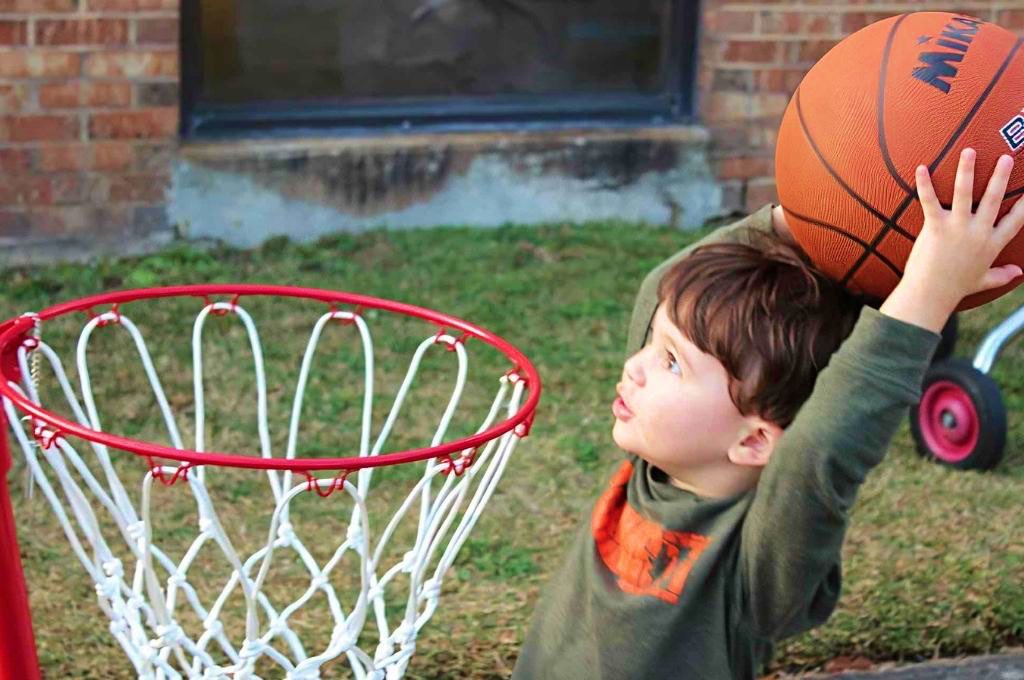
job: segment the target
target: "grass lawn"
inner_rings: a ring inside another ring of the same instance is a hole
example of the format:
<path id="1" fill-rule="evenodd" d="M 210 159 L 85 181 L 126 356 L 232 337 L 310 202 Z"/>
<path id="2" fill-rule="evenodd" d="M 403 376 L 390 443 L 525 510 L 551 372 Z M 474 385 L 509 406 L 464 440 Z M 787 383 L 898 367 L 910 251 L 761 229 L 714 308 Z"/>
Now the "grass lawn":
<path id="1" fill-rule="evenodd" d="M 145 258 L 12 271 L 0 295 L 0 320 L 76 297 L 119 288 L 206 282 L 274 283 L 346 290 L 427 306 L 477 323 L 509 339 L 533 359 L 544 381 L 544 393 L 532 435 L 521 445 L 488 509 L 445 583 L 440 608 L 421 634 L 408 676 L 419 678 L 508 676 L 541 585 L 559 561 L 576 528 L 621 457 L 610 439 L 610 405 L 621 366 L 626 327 L 637 285 L 651 266 L 700 235 L 626 223 L 480 229 L 453 228 L 332 237 L 312 246 L 276 240 L 253 252 L 179 247 Z M 887 458 L 860 492 L 845 550 L 845 592 L 829 624 L 778 646 L 777 668 L 793 671 L 818 668 L 835 656 L 863 655 L 875 660 L 908 660 L 990 651 L 1021 642 L 1024 630 L 1024 546 L 1016 520 L 1024 485 L 1024 416 L 1024 352 L 1011 345 L 993 371 L 1009 410 L 1007 454 L 999 469 L 985 474 L 952 472 L 920 460 L 904 426 Z M 41 497 L 28 500 L 21 492 L 25 468 L 19 461 L 11 477 L 40 655 L 47 677 L 130 678 L 129 665 L 109 635 L 89 584 Z M 237 327 L 225 327 L 209 342 L 211 381 L 218 383 L 210 409 L 220 414 L 212 423 L 218 449 L 253 451 L 251 382 L 237 360 L 245 357 L 245 342 Z M 157 365 L 176 409 L 189 410 L 188 339 L 174 322 L 183 310 L 153 305 L 127 311 L 160 351 Z M 331 372 L 360 365 L 346 360 L 335 366 L 323 365 L 307 408 L 306 442 L 336 450 L 353 445 L 353 428 L 338 427 L 339 413 L 356 418 L 355 398 Z M 108 430 L 141 437 L 161 435 L 135 368 L 115 360 L 107 369 L 108 385 L 100 389 Z M 257 310 L 280 325 L 263 339 L 272 373 L 289 391 L 312 317 L 268 306 Z M 225 518 L 258 524 L 251 534 L 260 534 L 269 494 L 249 473 L 229 473 L 222 477 Z M 376 335 L 384 393 L 397 387 L 403 360 L 420 330 L 396 325 Z M 1016 294 L 962 316 L 958 354 L 969 356 L 987 331 L 1024 301 L 1024 294 Z M 334 497 L 305 503 L 310 530 L 336 544 L 344 526 Z M 174 499 L 188 489 L 181 485 L 160 491 L 163 536 L 187 542 L 190 516 Z M 407 444 L 437 421 L 428 410 L 411 412 L 395 445 Z M 282 391 L 271 420 L 275 445 L 280 444 L 290 396 Z M 375 488 L 383 500 L 412 477 L 392 471 Z M 434 367 L 418 403 L 434 402 L 434 388 L 452 375 Z M 71 330 L 56 328 L 46 339 L 73 348 Z M 119 357 L 130 348 L 98 340 L 97 352 Z M 486 385 L 472 383 L 469 399 L 489 399 Z M 319 622 L 312 614 L 299 625 L 315 637 Z M 139 472 L 137 460 L 118 462 Z"/>

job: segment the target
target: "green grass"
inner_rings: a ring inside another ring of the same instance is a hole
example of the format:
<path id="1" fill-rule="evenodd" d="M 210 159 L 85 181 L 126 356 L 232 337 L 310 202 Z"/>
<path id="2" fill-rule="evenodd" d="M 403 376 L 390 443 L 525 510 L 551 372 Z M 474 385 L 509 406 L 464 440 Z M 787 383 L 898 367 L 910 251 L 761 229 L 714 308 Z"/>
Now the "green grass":
<path id="1" fill-rule="evenodd" d="M 87 294 L 125 287 L 211 282 L 280 283 L 355 291 L 434 308 L 475 322 L 508 338 L 534 360 L 546 385 L 537 420 L 445 584 L 440 609 L 421 634 L 410 677 L 503 677 L 509 674 L 540 587 L 559 562 L 577 527 L 621 456 L 611 443 L 609 405 L 621 366 L 626 327 L 637 285 L 651 266 L 700 235 L 622 223 L 481 229 L 458 228 L 335 236 L 314 245 L 294 245 L 278 239 L 253 252 L 176 247 L 150 257 L 12 271 L 0 296 L 0 319 Z M 877 660 L 907 660 L 992 651 L 1024 639 L 1024 545 L 1017 539 L 1019 499 L 1024 491 L 1024 416 L 1024 354 L 1011 344 L 994 370 L 1011 416 L 1006 459 L 991 473 L 953 473 L 918 458 L 905 427 L 861 492 L 845 549 L 845 590 L 838 609 L 827 625 L 779 646 L 776 666 L 789 670 L 814 669 L 836 655 L 862 655 Z M 107 633 L 92 590 L 40 497 L 27 501 L 20 492 L 25 469 L 19 464 L 11 476 L 41 660 L 49 677 L 129 677 L 126 661 Z M 255 412 L 248 347 L 238 326 L 212 320 L 206 344 L 211 438 L 221 449 L 255 451 Z M 345 329 L 328 334 L 307 399 L 302 442 L 325 455 L 349 454 L 357 444 L 352 428 L 338 427 L 357 418 L 362 390 L 337 387 L 356 383 L 362 367 Z M 279 328 L 263 337 L 271 389 L 274 446 L 282 443 L 298 360 L 316 308 L 289 309 L 252 302 L 252 312 Z M 132 307 L 127 311 L 151 339 L 159 372 L 184 423 L 192 409 L 188 339 L 175 324 L 195 314 L 196 302 Z M 107 428 L 142 437 L 165 438 L 137 369 L 110 364 L 99 397 Z M 261 540 L 269 494 L 264 476 L 232 472 L 208 477 L 240 544 Z M 429 329 L 375 319 L 382 400 L 397 389 L 408 353 Z M 426 366 L 427 386 L 402 420 L 395 445 L 411 444 L 428 433 L 443 405 L 434 402 L 453 373 L 444 361 Z M 967 357 L 987 331 L 1024 300 L 1018 293 L 961 317 L 960 353 Z M 296 522 L 332 541 L 345 530 L 342 499 L 302 499 Z M 158 491 L 162 520 L 155 529 L 169 541 L 183 540 L 194 513 L 176 502 L 187 489 L 181 485 Z M 418 477 L 417 470 L 391 470 L 377 476 L 374 493 L 392 501 Z M 96 333 L 96 357 L 131 355 L 131 348 L 117 333 Z M 75 328 L 55 323 L 45 339 L 73 349 Z M 472 382 L 466 398 L 475 405 L 490 400 L 490 382 Z M 302 587 L 283 559 L 276 567 L 285 593 Z M 317 636 L 316 612 L 296 625 Z M 467 420 L 454 425 L 460 433 L 473 426 Z"/>

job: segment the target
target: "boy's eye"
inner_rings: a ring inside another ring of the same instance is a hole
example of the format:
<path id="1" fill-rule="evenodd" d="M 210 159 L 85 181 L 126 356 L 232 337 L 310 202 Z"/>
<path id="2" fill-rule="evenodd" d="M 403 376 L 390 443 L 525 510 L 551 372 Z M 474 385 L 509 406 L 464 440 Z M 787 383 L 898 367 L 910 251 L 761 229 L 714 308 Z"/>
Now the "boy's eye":
<path id="1" fill-rule="evenodd" d="M 674 356 L 670 353 L 666 353 L 666 368 L 671 372 L 676 375 L 681 375 L 681 368 L 678 362 Z"/>

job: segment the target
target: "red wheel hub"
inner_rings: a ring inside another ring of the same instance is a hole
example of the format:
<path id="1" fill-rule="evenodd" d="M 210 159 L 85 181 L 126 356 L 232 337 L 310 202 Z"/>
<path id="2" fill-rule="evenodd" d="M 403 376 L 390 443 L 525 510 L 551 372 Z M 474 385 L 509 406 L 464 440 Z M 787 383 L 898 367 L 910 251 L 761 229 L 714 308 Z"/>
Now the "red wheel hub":
<path id="1" fill-rule="evenodd" d="M 957 463 L 968 457 L 976 447 L 979 437 L 979 418 L 974 404 L 968 393 L 959 385 L 950 381 L 937 381 L 929 386 L 923 395 L 919 408 L 919 424 L 921 433 L 928 447 L 936 458 L 947 463 Z"/>

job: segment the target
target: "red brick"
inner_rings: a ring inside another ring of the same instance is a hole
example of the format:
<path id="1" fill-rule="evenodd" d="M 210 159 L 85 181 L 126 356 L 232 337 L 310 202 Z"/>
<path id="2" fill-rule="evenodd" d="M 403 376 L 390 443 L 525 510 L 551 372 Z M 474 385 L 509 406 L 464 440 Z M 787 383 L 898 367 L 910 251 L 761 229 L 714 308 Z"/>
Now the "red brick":
<path id="1" fill-rule="evenodd" d="M 795 91 L 796 88 L 802 80 L 806 72 L 803 68 L 799 69 L 768 69 L 757 72 L 757 89 L 763 92 L 782 92 L 790 94 Z"/>
<path id="2" fill-rule="evenodd" d="M 166 200 L 165 193 L 169 184 L 169 178 L 161 175 L 143 175 L 130 174 L 110 176 L 109 200 L 116 202 L 128 202 L 159 203 Z"/>
<path id="3" fill-rule="evenodd" d="M 831 40 L 818 40 L 816 41 L 800 41 L 787 44 L 786 49 L 786 62 L 792 64 L 801 64 L 812 65 L 822 58 L 826 53 L 834 47 L 837 41 Z"/>
<path id="4" fill-rule="evenodd" d="M 50 177 L 46 176 L 26 176 L 7 178 L 0 184 L 0 205 L 47 205 L 52 204 L 54 195 L 54 188 Z"/>
<path id="5" fill-rule="evenodd" d="M 51 176 L 53 191 L 53 200 L 55 205 L 71 205 L 81 203 L 86 199 L 89 184 L 81 173 L 66 173 Z"/>
<path id="6" fill-rule="evenodd" d="M 23 21 L 0 21 L 0 45 L 25 45 L 27 42 L 27 22 Z"/>
<path id="7" fill-rule="evenodd" d="M 136 23 L 136 44 L 154 44 L 177 45 L 179 38 L 179 23 L 177 19 L 161 18 L 159 19 L 139 19 Z"/>
<path id="8" fill-rule="evenodd" d="M 766 157 L 758 157 L 754 158 L 741 156 L 725 158 L 718 162 L 717 177 L 722 180 L 758 178 L 771 175 L 774 170 L 774 162 L 772 158 Z"/>
<path id="9" fill-rule="evenodd" d="M 91 205 L 72 205 L 74 206 L 44 207 L 33 207 L 28 215 L 34 235 L 51 237 L 75 234 L 92 235 L 100 226 L 97 217 L 101 210 Z"/>
<path id="10" fill-rule="evenodd" d="M 0 77 L 17 78 L 67 77 L 78 76 L 80 69 L 79 55 L 65 52 L 30 50 L 16 50 L 14 51 L 0 51 Z"/>
<path id="11" fill-rule="evenodd" d="M 745 93 L 725 92 L 713 92 L 704 98 L 705 118 L 710 121 L 731 121 L 751 118 L 753 103 L 751 96 Z"/>
<path id="12" fill-rule="evenodd" d="M 79 0 L 0 0 L 0 12 L 9 13 L 30 13 L 34 14 L 43 13 L 73 12 L 78 10 Z"/>
<path id="13" fill-rule="evenodd" d="M 154 11 L 158 10 L 175 11 L 179 10 L 179 4 L 178 0 L 85 0 L 88 10 L 101 11 L 115 11 L 120 12 L 145 11 Z"/>
<path id="14" fill-rule="evenodd" d="M 159 143 L 140 143 L 132 145 L 135 158 L 135 167 L 137 171 L 145 173 L 167 173 L 176 156 L 174 144 L 165 142 Z"/>
<path id="15" fill-rule="evenodd" d="M 774 11 L 763 11 L 761 14 L 761 25 L 760 32 L 764 34 L 793 34 L 798 33 L 801 29 L 803 21 L 803 13 L 791 11 L 784 12 Z"/>
<path id="16" fill-rule="evenodd" d="M 1013 10 L 1007 9 L 999 12 L 996 22 L 998 25 L 1008 29 L 1015 30 L 1024 29 L 1024 9 L 1017 9 Z"/>
<path id="17" fill-rule="evenodd" d="M 775 60 L 777 52 L 777 43 L 769 40 L 730 40 L 726 45 L 723 57 L 726 62 L 742 62 L 769 63 Z"/>
<path id="18" fill-rule="evenodd" d="M 898 14 L 900 12 L 893 11 L 891 12 L 850 12 L 843 14 L 840 24 L 840 28 L 844 34 L 850 34 L 867 26 L 888 17 Z"/>
<path id="19" fill-rule="evenodd" d="M 31 168 L 31 154 L 27 149 L 21 148 L 0 148 L 0 172 L 6 174 L 26 172 Z"/>
<path id="20" fill-rule="evenodd" d="M 725 34 L 734 34 L 753 33 L 755 25 L 755 12 L 747 10 L 712 10 L 705 13 L 705 19 L 704 28 L 708 33 L 720 35 Z"/>
<path id="21" fill-rule="evenodd" d="M 132 84 L 126 81 L 69 81 L 67 82 L 41 85 L 39 91 L 39 104 L 45 108 L 76 108 L 81 107 L 104 108 L 115 108 L 132 106 Z"/>
<path id="22" fill-rule="evenodd" d="M 0 83 L 0 112 L 13 113 L 19 113 L 29 102 L 29 93 L 28 86 L 24 83 Z"/>
<path id="23" fill-rule="evenodd" d="M 92 158 L 91 165 L 93 169 L 102 170 L 117 170 L 129 168 L 134 161 L 134 151 L 131 144 L 122 142 L 95 142 L 91 144 Z"/>
<path id="24" fill-rule="evenodd" d="M 44 84 L 40 85 L 38 92 L 38 100 L 41 108 L 75 108 L 80 106 L 81 87 L 79 81 L 69 81 L 65 82 Z"/>
<path id="25" fill-rule="evenodd" d="M 123 45 L 128 43 L 128 22 L 122 19 L 85 19 L 69 20 L 40 20 L 36 22 L 36 45 L 106 45 Z"/>
<path id="26" fill-rule="evenodd" d="M 179 52 L 175 51 L 143 51 L 94 53 L 87 55 L 84 66 L 84 72 L 86 76 L 102 78 L 117 77 L 140 78 L 174 77 L 178 75 Z"/>
<path id="27" fill-rule="evenodd" d="M 764 34 L 803 35 L 826 34 L 837 34 L 840 30 L 840 23 L 836 13 L 784 11 L 763 11 L 761 15 L 760 33 Z"/>
<path id="28" fill-rule="evenodd" d="M 745 200 L 746 204 L 746 211 L 751 212 L 759 208 L 767 203 L 773 203 L 777 202 L 777 193 L 774 178 L 768 178 L 754 179 L 747 183 Z"/>
<path id="29" fill-rule="evenodd" d="M 0 239 L 9 239 L 15 242 L 28 236 L 31 230 L 29 218 L 23 211 L 0 210 Z"/>
<path id="30" fill-rule="evenodd" d="M 86 169 L 89 165 L 89 145 L 81 143 L 77 144 L 57 145 L 49 145 L 38 148 L 36 152 L 37 160 L 37 169 L 44 172 L 73 171 Z"/>
<path id="31" fill-rule="evenodd" d="M 178 123 L 178 112 L 176 108 L 155 108 L 128 112 L 110 113 L 99 113 L 91 115 L 89 128 L 90 136 L 97 139 L 131 139 L 172 137 L 176 134 Z"/>
<path id="32" fill-rule="evenodd" d="M 10 141 L 26 141 L 69 140 L 74 139 L 78 136 L 79 130 L 78 119 L 74 116 L 46 115 L 9 116 L 6 121 L 7 135 Z"/>

